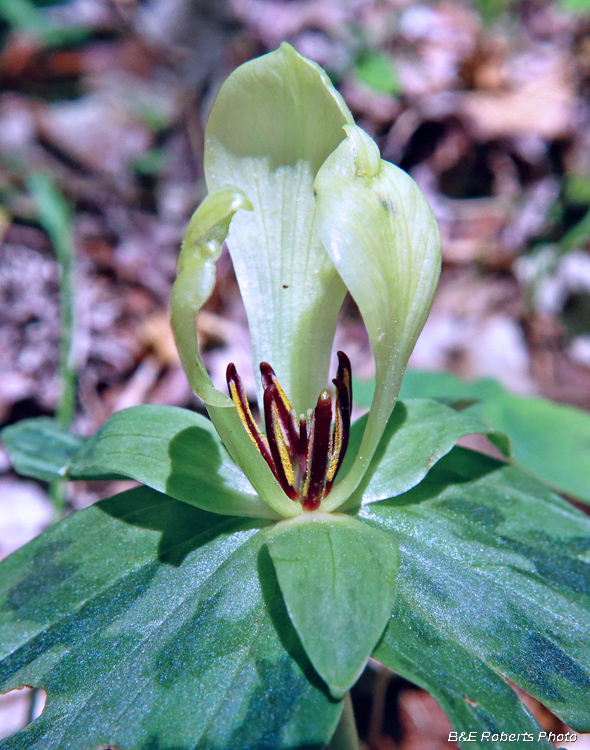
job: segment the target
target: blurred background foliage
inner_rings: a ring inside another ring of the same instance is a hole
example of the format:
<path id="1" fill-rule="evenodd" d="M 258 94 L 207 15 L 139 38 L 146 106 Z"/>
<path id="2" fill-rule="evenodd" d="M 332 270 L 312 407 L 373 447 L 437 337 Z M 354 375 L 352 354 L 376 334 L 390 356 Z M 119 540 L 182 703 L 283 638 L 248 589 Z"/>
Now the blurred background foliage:
<path id="1" fill-rule="evenodd" d="M 405 386 L 406 396 L 436 396 L 452 401 L 481 398 L 486 407 L 469 406 L 522 432 L 521 412 L 528 415 L 547 457 L 558 429 L 575 425 L 578 454 L 561 445 L 561 456 L 575 455 L 579 472 L 565 489 L 582 498 L 590 483 L 583 457 L 590 453 L 587 416 L 570 410 L 539 413 L 530 397 L 542 397 L 590 410 L 590 0 L 423 0 L 71 0 L 58 4 L 36 0 L 0 0 L 0 347 L 3 373 L 0 383 L 0 425 L 10 425 L 25 417 L 55 415 L 81 436 L 92 434 L 113 411 L 144 402 L 197 407 L 181 370 L 168 323 L 168 302 L 178 248 L 188 219 L 204 195 L 202 160 L 204 122 L 218 87 L 234 67 L 287 41 L 327 70 L 359 122 L 378 142 L 384 157 L 410 172 L 432 202 L 443 236 L 443 273 L 433 311 L 409 365 L 419 371 L 454 373 L 454 378 L 414 375 Z M 368 671 L 356 692 L 362 735 L 371 748 L 446 748 L 447 721 L 431 698 L 388 673 Z M 114 492 L 123 484 L 78 483 L 64 491 L 15 477 L 3 452 L 0 456 L 0 556 L 4 556 L 50 524 L 56 506 L 70 511 Z M 219 261 L 218 285 L 199 322 L 207 363 L 217 387 L 223 388 L 226 363 L 233 360 L 255 394 L 246 320 L 228 254 Z M 336 344 L 350 355 L 357 379 L 370 381 L 374 364 L 355 304 L 346 300 Z M 11 695 L 0 702 L 0 737 L 26 720 L 27 704 Z M 526 396 L 512 412 L 500 411 L 499 392 Z M 533 703 L 529 704 L 547 729 L 559 727 L 556 719 Z M 368 386 L 359 387 L 359 402 L 367 401 Z"/>

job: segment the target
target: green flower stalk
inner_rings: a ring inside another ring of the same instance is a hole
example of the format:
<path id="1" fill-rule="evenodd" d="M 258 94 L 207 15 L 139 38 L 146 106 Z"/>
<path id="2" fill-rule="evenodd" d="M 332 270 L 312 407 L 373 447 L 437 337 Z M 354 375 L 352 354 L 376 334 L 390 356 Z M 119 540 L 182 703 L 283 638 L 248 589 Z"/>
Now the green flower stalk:
<path id="1" fill-rule="evenodd" d="M 320 68 L 284 43 L 277 51 L 242 65 L 224 83 L 210 113 L 205 136 L 205 173 L 209 193 L 192 218 L 183 243 L 172 300 L 172 324 L 182 362 L 194 392 L 203 399 L 218 433 L 273 517 L 292 517 L 306 511 L 343 511 L 355 503 L 353 495 L 372 458 L 394 406 L 409 356 L 430 310 L 440 270 L 440 240 L 434 216 L 423 194 L 407 174 L 381 159 L 375 142 L 355 124 L 344 102 Z M 227 375 L 230 398 L 213 387 L 198 350 L 196 315 L 213 290 L 216 262 L 226 239 L 248 316 L 254 361 L 261 367 L 258 401 L 265 431 L 255 424 L 238 374 L 231 363 Z M 364 435 L 355 460 L 343 463 L 349 435 L 352 396 L 350 362 L 340 351 L 334 399 L 326 389 L 330 356 L 338 314 L 347 289 L 356 302 L 368 331 L 376 365 L 376 388 Z"/>

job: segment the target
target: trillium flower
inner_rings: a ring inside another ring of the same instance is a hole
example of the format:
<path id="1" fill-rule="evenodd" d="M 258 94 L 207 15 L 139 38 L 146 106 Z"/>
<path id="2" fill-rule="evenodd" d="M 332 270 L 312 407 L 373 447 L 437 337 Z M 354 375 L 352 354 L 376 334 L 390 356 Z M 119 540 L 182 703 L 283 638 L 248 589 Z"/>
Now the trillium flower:
<path id="1" fill-rule="evenodd" d="M 241 66 L 223 84 L 213 105 L 205 132 L 205 174 L 209 193 L 192 218 L 183 243 L 172 299 L 172 324 L 181 359 L 193 390 L 203 401 L 222 440 L 273 517 L 293 517 L 309 511 L 343 511 L 354 505 L 354 493 L 369 465 L 393 409 L 408 359 L 430 310 L 440 270 L 440 240 L 434 216 L 420 189 L 406 173 L 381 159 L 375 142 L 354 123 L 346 104 L 320 68 L 284 43 L 278 50 Z M 213 290 L 216 264 L 224 240 L 228 246 L 247 313 L 254 361 L 261 371 L 257 398 L 263 425 L 256 425 L 235 366 L 228 364 L 228 395 L 215 389 L 199 355 L 196 315 Z M 376 366 L 376 388 L 361 443 L 346 460 L 352 395 L 350 362 L 341 351 L 336 376 L 330 384 L 328 369 L 338 314 L 347 289 L 356 302 L 369 335 Z"/>

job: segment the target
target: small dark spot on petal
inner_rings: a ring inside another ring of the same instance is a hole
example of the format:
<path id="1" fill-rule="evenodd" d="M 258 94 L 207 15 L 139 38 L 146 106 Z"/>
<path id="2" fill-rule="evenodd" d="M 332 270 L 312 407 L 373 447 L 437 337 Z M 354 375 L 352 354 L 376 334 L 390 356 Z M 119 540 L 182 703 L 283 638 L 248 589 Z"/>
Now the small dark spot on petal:
<path id="1" fill-rule="evenodd" d="M 394 201 L 388 196 L 380 196 L 379 201 L 382 207 L 389 213 L 394 214 L 396 209 Z"/>
<path id="2" fill-rule="evenodd" d="M 283 285 L 283 289 L 286 289 L 290 286 L 287 284 L 283 284 L 282 287 Z"/>

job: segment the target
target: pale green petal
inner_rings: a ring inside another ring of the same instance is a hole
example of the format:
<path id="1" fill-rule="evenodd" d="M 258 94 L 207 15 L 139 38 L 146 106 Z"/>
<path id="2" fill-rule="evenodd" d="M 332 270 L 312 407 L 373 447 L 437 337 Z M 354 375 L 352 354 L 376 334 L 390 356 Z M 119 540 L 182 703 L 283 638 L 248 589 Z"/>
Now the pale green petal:
<path id="1" fill-rule="evenodd" d="M 185 234 L 177 265 L 177 277 L 173 286 L 171 302 L 171 322 L 182 364 L 192 389 L 206 404 L 223 407 L 232 405 L 232 400 L 215 389 L 200 357 L 197 335 L 196 315 L 213 291 L 216 274 L 216 264 L 232 218 L 239 209 L 251 210 L 251 205 L 242 192 L 234 188 L 227 187 L 207 196 L 192 217 Z"/>
<path id="2" fill-rule="evenodd" d="M 316 220 L 318 233 L 335 266 L 358 306 L 368 332 L 376 364 L 376 387 L 367 426 L 357 460 L 348 474 L 322 504 L 322 510 L 329 511 L 341 505 L 351 494 L 368 466 L 394 406 L 408 359 L 429 313 L 440 272 L 440 236 L 431 208 L 415 182 L 402 170 L 380 159 L 378 148 L 371 138 L 358 127 L 345 127 L 348 137 L 326 161 L 315 181 L 317 196 Z"/>
<path id="3" fill-rule="evenodd" d="M 314 406 L 320 391 L 326 387 L 331 347 L 338 313 L 346 290 L 315 233 L 313 181 L 323 162 L 345 137 L 343 126 L 353 121 L 348 109 L 320 67 L 299 55 L 292 47 L 285 43 L 276 51 L 242 65 L 223 84 L 212 108 L 206 128 L 205 171 L 210 192 L 229 184 L 239 186 L 252 204 L 253 212 L 240 212 L 232 222 L 228 243 L 249 320 L 255 369 L 261 360 L 270 362 L 298 414 Z M 259 383 L 259 404 L 263 394 Z"/>
<path id="4" fill-rule="evenodd" d="M 239 209 L 251 210 L 251 205 L 242 192 L 235 188 L 226 187 L 207 196 L 192 217 L 186 232 L 178 262 L 177 277 L 172 291 L 171 310 L 172 327 L 184 370 L 195 393 L 205 402 L 210 416 L 225 445 L 261 497 L 266 502 L 282 517 L 298 515 L 302 507 L 287 498 L 265 461 L 250 439 L 230 398 L 215 389 L 204 366 L 199 353 L 196 318 L 199 310 L 211 294 L 215 281 L 215 267 L 232 218 Z"/>

